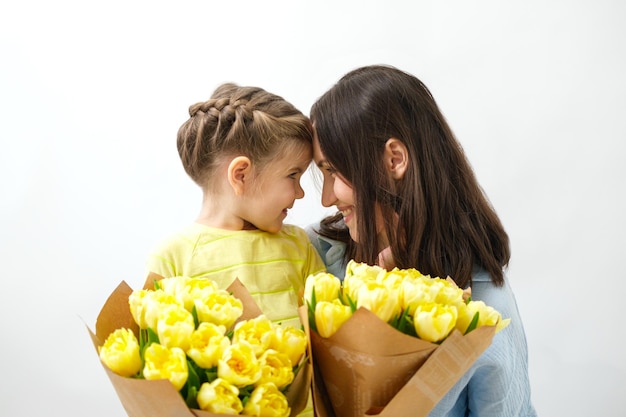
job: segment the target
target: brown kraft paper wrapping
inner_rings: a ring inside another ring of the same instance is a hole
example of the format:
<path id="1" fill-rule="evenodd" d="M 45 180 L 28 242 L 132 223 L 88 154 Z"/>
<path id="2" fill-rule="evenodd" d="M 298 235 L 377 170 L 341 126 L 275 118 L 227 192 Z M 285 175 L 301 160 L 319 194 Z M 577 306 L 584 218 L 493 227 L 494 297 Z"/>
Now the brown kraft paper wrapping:
<path id="1" fill-rule="evenodd" d="M 201 410 L 188 408 L 181 395 L 168 380 L 148 380 L 128 378 L 117 375 L 101 362 L 101 363 L 129 417 L 223 417 L 228 415 L 211 413 Z M 110 333 L 119 328 L 124 327 L 131 329 L 137 335 L 139 329 L 130 312 L 128 298 L 133 290 L 123 280 L 107 299 L 98 316 L 95 328 L 95 333 L 87 326 L 88 331 L 98 354 L 98 347 L 102 345 Z M 310 362 L 301 368 L 289 389 L 285 394 L 291 408 L 291 417 L 295 416 L 306 407 L 310 385 L 312 370 Z M 227 289 L 236 297 L 242 301 L 244 309 L 239 321 L 255 318 L 262 313 L 247 290 L 239 280 L 235 280 Z M 163 278 L 156 274 L 150 274 L 147 278 L 143 289 L 154 289 L 154 281 Z"/>
<path id="2" fill-rule="evenodd" d="M 463 336 L 456 330 L 440 345 L 428 342 L 403 334 L 381 320 L 368 310 L 361 308 L 330 338 L 324 338 L 309 330 L 306 307 L 300 307 L 300 314 L 309 338 L 313 368 L 313 401 L 317 417 L 360 417 L 374 415 L 385 417 L 421 417 L 426 416 L 487 348 L 490 344 L 495 333 L 495 326 L 480 327 Z"/>

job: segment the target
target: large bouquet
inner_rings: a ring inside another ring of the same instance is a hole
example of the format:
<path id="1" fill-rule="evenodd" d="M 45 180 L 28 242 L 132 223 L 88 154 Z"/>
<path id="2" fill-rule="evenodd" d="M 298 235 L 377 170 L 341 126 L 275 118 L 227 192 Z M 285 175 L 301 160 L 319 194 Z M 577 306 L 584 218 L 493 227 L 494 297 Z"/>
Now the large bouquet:
<path id="1" fill-rule="evenodd" d="M 213 281 L 183 277 L 165 278 L 151 274 L 143 289 L 133 291 L 123 281 L 111 295 L 102 309 L 96 323 L 96 335 L 89 330 L 101 361 L 129 416 L 211 416 L 219 414 L 286 417 L 295 415 L 306 406 L 310 379 L 306 356 L 307 344 L 306 334 L 300 329 L 274 324 L 262 314 L 243 285 L 237 280 L 226 290 L 219 290 Z"/>
<path id="2" fill-rule="evenodd" d="M 393 417 L 412 416 L 426 416 L 436 404 L 490 344 L 494 334 L 508 325 L 510 319 L 503 319 L 496 310 L 482 302 L 471 300 L 471 291 L 458 288 L 452 280 L 422 275 L 418 270 L 393 268 L 390 272 L 380 267 L 349 261 L 343 281 L 328 273 L 319 273 L 308 277 L 305 288 L 306 307 L 300 309 L 304 321 L 308 315 L 308 328 L 314 368 L 313 385 L 313 397 L 316 414 L 322 417 L 359 417 L 376 414 Z"/>

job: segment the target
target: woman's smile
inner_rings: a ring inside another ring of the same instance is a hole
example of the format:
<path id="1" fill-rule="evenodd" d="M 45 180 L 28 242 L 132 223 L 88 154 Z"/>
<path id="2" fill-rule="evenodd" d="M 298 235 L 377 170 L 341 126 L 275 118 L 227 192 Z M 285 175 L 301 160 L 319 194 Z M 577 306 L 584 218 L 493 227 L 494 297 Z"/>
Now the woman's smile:
<path id="1" fill-rule="evenodd" d="M 353 217 L 353 210 L 354 206 L 343 206 L 341 207 L 337 207 L 338 209 L 342 214 L 344 218 L 344 221 L 347 225 L 349 222 Z"/>

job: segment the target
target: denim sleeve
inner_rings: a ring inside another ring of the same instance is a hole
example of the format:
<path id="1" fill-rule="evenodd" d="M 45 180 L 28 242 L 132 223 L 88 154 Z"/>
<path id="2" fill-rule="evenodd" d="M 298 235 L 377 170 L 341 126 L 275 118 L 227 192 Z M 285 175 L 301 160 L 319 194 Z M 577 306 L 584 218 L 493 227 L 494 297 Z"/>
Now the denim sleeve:
<path id="1" fill-rule="evenodd" d="M 346 247 L 344 243 L 321 236 L 314 229 L 320 225 L 317 224 L 306 226 L 305 230 L 312 244 L 319 254 L 327 268 L 327 272 L 332 274 L 342 280 L 344 279 L 346 264 L 343 258 Z"/>
<path id="2" fill-rule="evenodd" d="M 503 318 L 511 318 L 511 324 L 495 335 L 492 344 L 487 349 L 435 407 L 428 416 L 432 417 L 537 417 L 536 412 L 531 402 L 528 368 L 528 353 L 526 337 L 514 295 L 507 281 L 503 287 L 495 287 L 491 282 L 489 275 L 484 271 L 476 270 L 473 276 L 472 299 L 483 301 L 500 312 Z M 324 261 L 330 273 L 342 279 L 345 275 L 345 263 L 343 262 L 344 244 L 320 236 L 314 231 L 315 225 L 306 228 L 309 238 Z"/>
<path id="3" fill-rule="evenodd" d="M 479 277 L 472 282 L 472 299 L 483 301 L 500 312 L 503 318 L 511 318 L 510 324 L 495 335 L 492 343 L 468 371 L 436 406 L 429 416 L 464 417 L 537 417 L 531 402 L 530 385 L 528 370 L 528 351 L 525 333 L 514 295 L 508 283 L 501 287 L 495 287 L 490 280 Z"/>

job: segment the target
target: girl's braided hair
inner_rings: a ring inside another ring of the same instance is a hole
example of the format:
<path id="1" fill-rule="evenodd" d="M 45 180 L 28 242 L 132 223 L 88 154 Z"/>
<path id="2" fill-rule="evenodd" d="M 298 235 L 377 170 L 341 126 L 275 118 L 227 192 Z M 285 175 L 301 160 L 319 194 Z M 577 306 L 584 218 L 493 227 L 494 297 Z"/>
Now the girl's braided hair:
<path id="1" fill-rule="evenodd" d="M 177 139 L 177 147 L 185 171 L 201 187 L 207 186 L 210 179 L 222 157 L 242 155 L 250 158 L 258 172 L 271 160 L 277 157 L 281 151 L 296 144 L 310 146 L 313 136 L 311 124 L 308 118 L 290 103 L 281 97 L 257 87 L 246 87 L 227 82 L 216 89 L 209 100 L 191 105 L 189 109 L 190 118 L 179 128 Z"/>

